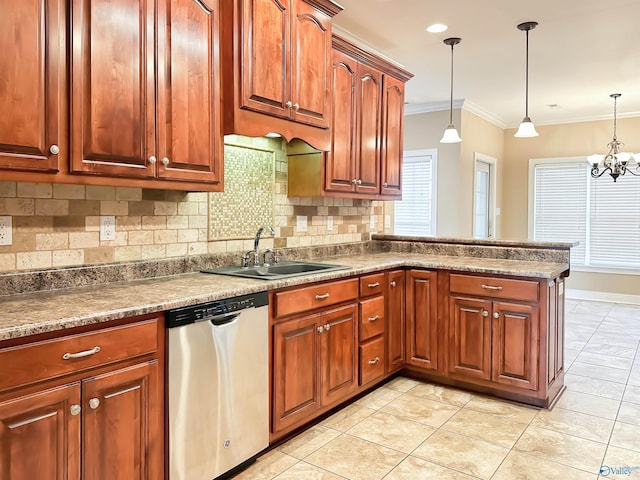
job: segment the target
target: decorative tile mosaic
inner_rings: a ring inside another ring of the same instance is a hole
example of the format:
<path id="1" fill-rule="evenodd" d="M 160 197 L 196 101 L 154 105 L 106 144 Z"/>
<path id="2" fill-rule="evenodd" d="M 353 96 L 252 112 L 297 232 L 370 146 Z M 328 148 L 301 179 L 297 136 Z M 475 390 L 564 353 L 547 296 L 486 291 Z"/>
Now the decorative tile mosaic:
<path id="1" fill-rule="evenodd" d="M 276 148 L 266 149 L 248 146 L 225 144 L 224 150 L 225 160 L 224 183 L 224 192 L 209 193 L 209 241 L 253 238 L 257 228 L 263 225 L 272 225 L 274 221 L 274 198 L 275 182 L 274 177 Z"/>

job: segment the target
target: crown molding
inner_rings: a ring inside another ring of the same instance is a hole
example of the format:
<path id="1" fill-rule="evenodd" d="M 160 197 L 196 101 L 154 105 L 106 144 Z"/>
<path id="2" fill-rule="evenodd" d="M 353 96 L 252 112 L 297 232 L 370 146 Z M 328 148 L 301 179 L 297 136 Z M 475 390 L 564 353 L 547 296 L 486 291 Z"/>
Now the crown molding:
<path id="1" fill-rule="evenodd" d="M 453 101 L 453 108 L 465 110 L 493 124 L 498 127 L 503 129 L 507 128 L 506 124 L 503 120 L 469 101 L 464 99 L 457 99 Z M 442 101 L 440 102 L 434 102 L 419 104 L 406 104 L 404 112 L 405 115 L 411 115 L 434 112 L 438 111 L 449 110 L 450 106 L 450 101 Z"/>

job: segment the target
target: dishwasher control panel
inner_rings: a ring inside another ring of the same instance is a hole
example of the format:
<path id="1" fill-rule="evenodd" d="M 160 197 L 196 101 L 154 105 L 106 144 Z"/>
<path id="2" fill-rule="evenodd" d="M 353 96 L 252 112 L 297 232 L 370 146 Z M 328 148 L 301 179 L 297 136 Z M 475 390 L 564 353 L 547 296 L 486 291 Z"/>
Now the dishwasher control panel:
<path id="1" fill-rule="evenodd" d="M 213 319 L 251 308 L 256 308 L 261 306 L 268 305 L 268 296 L 267 292 L 259 292 L 257 293 L 244 295 L 220 300 L 167 310 L 166 313 L 166 324 L 168 328 L 172 328 L 190 324 L 201 321 Z"/>

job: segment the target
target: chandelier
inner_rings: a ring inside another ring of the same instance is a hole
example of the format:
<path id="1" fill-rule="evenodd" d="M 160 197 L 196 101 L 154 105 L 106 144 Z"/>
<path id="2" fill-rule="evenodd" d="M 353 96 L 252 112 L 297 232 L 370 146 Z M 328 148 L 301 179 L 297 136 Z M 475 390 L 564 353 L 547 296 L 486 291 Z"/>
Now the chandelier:
<path id="1" fill-rule="evenodd" d="M 616 183 L 618 176 L 624 175 L 628 172 L 635 176 L 640 176 L 640 153 L 632 154 L 624 152 L 620 152 L 620 148 L 625 145 L 622 142 L 618 141 L 616 132 L 617 124 L 617 99 L 622 95 L 619 93 L 614 93 L 609 96 L 614 99 L 614 123 L 613 138 L 611 142 L 607 144 L 609 151 L 606 155 L 596 154 L 588 156 L 587 159 L 591 165 L 591 177 L 598 178 L 608 172 Z"/>

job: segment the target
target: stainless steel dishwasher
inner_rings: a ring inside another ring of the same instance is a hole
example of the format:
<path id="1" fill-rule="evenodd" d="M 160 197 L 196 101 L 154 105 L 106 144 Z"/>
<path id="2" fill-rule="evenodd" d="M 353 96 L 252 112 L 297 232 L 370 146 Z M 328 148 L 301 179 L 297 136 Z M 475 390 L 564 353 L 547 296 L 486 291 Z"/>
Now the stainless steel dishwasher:
<path id="1" fill-rule="evenodd" d="M 168 363 L 169 457 L 170 480 L 211 480 L 244 463 L 253 461 L 258 453 L 269 445 L 268 327 L 268 294 L 261 292 L 167 311 L 168 341 Z"/>

